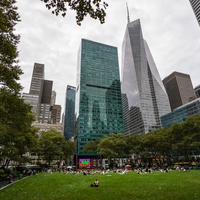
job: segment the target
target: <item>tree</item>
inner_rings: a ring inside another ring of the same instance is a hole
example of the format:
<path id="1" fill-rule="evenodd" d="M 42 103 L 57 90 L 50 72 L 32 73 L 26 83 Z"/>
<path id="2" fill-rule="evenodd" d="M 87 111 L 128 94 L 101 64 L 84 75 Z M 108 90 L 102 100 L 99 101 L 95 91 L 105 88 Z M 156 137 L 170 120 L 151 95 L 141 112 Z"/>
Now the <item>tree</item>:
<path id="1" fill-rule="evenodd" d="M 127 146 L 125 138 L 125 135 L 123 134 L 117 133 L 119 134 L 112 134 L 101 139 L 98 145 L 98 147 L 97 152 L 105 157 L 110 159 L 111 161 L 111 158 L 119 158 L 121 159 L 124 154 L 125 156 L 125 151 Z"/>
<path id="2" fill-rule="evenodd" d="M 48 131 L 43 131 L 39 139 L 40 149 L 40 153 L 44 160 L 45 160 L 48 162 L 49 166 L 53 160 L 63 160 L 64 156 L 65 155 L 63 150 L 66 148 L 66 141 L 63 135 L 61 135 L 61 133 L 56 131 L 53 129 L 52 129 Z"/>
<path id="3" fill-rule="evenodd" d="M 99 19 L 100 23 L 104 23 L 105 21 L 105 17 L 106 15 L 105 10 L 108 6 L 109 5 L 105 2 L 101 0 L 57 0 L 40 0 L 43 1 L 48 9 L 52 11 L 53 14 L 57 15 L 61 14 L 63 17 L 65 16 L 68 9 L 75 10 L 76 12 L 76 21 L 78 25 L 81 25 L 81 23 L 87 15 L 94 19 Z"/>
<path id="4" fill-rule="evenodd" d="M 34 119 L 33 113 L 32 115 L 31 110 L 31 106 L 24 103 L 23 99 L 19 98 L 18 95 L 6 89 L 2 89 L 0 93 L 0 103 L 1 101 L 0 108 L 0 158 L 3 167 L 9 164 L 10 160 L 20 162 L 24 159 L 24 154 L 31 150 L 34 146 L 36 141 L 36 132 L 35 128 L 31 126 Z"/>
<path id="5" fill-rule="evenodd" d="M 18 63 L 17 57 L 18 57 L 17 45 L 18 45 L 20 37 L 15 32 L 15 26 L 20 20 L 17 10 L 17 7 L 15 6 L 16 0 L 1 0 L 0 3 L 0 156 L 1 162 L 3 167 L 9 164 L 10 160 L 15 161 L 19 163 L 23 161 L 25 157 L 24 156 L 25 153 L 31 150 L 35 143 L 36 139 L 36 131 L 31 125 L 34 119 L 34 117 L 31 112 L 31 107 L 23 102 L 25 101 L 20 98 L 19 93 L 22 88 L 18 81 L 22 72 Z"/>
<path id="6" fill-rule="evenodd" d="M 64 157 L 63 157 L 67 163 L 71 165 L 72 163 L 72 156 L 74 155 L 75 151 L 75 147 L 74 142 L 70 141 L 65 141 L 65 143 L 63 147 Z"/>
<path id="7" fill-rule="evenodd" d="M 15 6 L 16 0 L 1 0 L 0 3 L 0 89 L 5 88 L 17 93 L 22 89 L 21 85 L 17 82 L 19 80 L 19 76 L 23 73 L 18 64 L 17 56 L 18 57 L 17 45 L 19 42 L 20 36 L 14 33 L 15 29 L 15 25 L 20 21 L 19 16 L 17 12 L 17 7 Z"/>
<path id="8" fill-rule="evenodd" d="M 83 152 L 86 153 L 97 153 L 98 143 L 99 145 L 99 140 L 94 140 L 96 141 L 91 141 L 85 145 L 84 144 Z"/>

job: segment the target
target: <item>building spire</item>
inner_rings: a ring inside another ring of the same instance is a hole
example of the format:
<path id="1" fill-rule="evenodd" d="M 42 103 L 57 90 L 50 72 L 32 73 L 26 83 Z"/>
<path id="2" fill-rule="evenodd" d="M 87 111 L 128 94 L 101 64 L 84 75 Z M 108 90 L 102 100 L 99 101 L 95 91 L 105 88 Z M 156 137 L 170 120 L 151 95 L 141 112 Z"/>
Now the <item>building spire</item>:
<path id="1" fill-rule="evenodd" d="M 130 23 L 130 19 L 128 6 L 127 2 L 126 1 L 127 13 L 127 19 L 128 23 Z"/>

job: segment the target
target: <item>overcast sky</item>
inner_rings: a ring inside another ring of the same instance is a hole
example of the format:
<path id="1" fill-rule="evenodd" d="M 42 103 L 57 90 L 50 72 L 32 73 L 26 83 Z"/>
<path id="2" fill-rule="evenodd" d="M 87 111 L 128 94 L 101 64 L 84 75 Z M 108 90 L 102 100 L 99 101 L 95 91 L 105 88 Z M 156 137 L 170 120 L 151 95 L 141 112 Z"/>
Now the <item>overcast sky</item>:
<path id="1" fill-rule="evenodd" d="M 63 113 L 65 104 L 65 94 L 67 85 L 77 86 L 76 85 L 77 55 L 81 40 L 83 38 L 118 47 L 119 61 L 121 67 L 121 47 L 127 23 L 127 19 L 126 2 L 128 2 L 130 17 L 130 22 L 140 18 L 144 38 L 148 44 L 162 80 L 174 71 L 185 73 L 190 75 L 194 87 L 200 84 L 200 29 L 192 9 L 188 0 L 106 0 L 109 5 L 107 11 L 106 21 L 103 25 L 97 20 L 93 20 L 88 17 L 83 21 L 81 27 L 76 24 L 74 11 L 70 10 L 65 18 L 52 15 L 50 11 L 46 9 L 44 3 L 39 0 L 17 0 L 18 11 L 21 17 L 21 21 L 17 26 L 17 31 L 21 36 L 21 40 L 18 48 L 20 52 L 19 58 L 21 67 L 24 73 L 21 77 L 21 83 L 24 88 L 23 92 L 29 92 L 30 84 L 34 62 L 45 64 L 45 79 L 49 80 L 53 80 L 53 88 L 57 93 L 56 104 L 61 104 Z"/>

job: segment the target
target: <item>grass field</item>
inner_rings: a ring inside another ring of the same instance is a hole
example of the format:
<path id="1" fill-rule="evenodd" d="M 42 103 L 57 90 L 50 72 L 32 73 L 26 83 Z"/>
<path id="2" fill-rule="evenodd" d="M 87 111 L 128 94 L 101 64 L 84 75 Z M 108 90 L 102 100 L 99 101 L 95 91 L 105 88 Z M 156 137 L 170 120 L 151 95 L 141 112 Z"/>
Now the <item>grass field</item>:
<path id="1" fill-rule="evenodd" d="M 41 173 L 35 176 L 28 177 L 8 186 L 0 191 L 0 199 L 3 200 L 72 200 L 143 200 L 193 200 L 197 199 L 200 200 L 200 170 L 194 170 L 189 172 L 183 172 L 171 171 L 167 173 L 155 172 L 151 174 L 138 174 L 135 172 L 130 172 L 125 175 L 113 173 L 107 174 L 99 174 L 84 176 L 82 173 L 77 175 L 67 174 L 55 172 L 51 174 L 47 173 Z M 95 179 L 98 179 L 100 184 L 98 188 L 90 187 L 90 184 L 94 182 Z"/>

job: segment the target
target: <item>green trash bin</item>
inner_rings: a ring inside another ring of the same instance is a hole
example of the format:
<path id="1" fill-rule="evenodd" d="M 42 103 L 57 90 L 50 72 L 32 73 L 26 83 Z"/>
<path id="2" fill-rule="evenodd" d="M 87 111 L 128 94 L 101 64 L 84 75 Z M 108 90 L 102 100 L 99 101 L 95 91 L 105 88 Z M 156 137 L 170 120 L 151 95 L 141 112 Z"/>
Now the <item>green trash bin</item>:
<path id="1" fill-rule="evenodd" d="M 18 177 L 20 179 L 22 179 L 23 175 L 24 174 L 19 174 Z"/>

